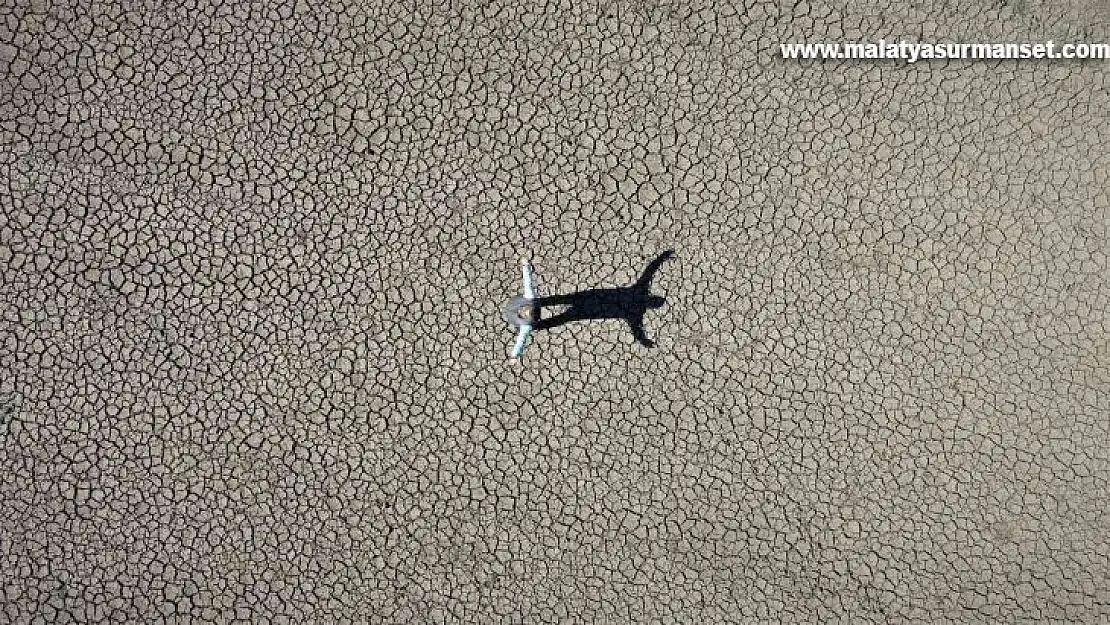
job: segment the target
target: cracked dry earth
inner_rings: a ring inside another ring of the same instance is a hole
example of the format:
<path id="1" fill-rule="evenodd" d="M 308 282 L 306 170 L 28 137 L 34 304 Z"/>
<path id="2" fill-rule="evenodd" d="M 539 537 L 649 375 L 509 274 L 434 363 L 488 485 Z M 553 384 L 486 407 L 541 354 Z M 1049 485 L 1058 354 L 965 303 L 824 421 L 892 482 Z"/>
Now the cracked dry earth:
<path id="1" fill-rule="evenodd" d="M 1107 163 L 1109 62 L 797 62 L 778 57 L 778 42 L 891 38 L 976 41 L 1110 41 L 1100 4 L 941 2 L 887 9 L 872 3 L 532 3 L 74 3 L 31 1 L 0 8 L 0 202 L 0 622 L 722 623 L 727 622 L 1106 622 L 1110 617 L 1110 378 Z M 575 323 L 537 334 L 522 365 L 506 360 L 513 336 L 498 310 L 519 288 L 518 254 L 532 253 L 543 295 L 631 283 L 653 256 L 676 249 L 653 284 L 668 304 L 646 317 L 656 350 L 639 347 L 621 322 Z"/>

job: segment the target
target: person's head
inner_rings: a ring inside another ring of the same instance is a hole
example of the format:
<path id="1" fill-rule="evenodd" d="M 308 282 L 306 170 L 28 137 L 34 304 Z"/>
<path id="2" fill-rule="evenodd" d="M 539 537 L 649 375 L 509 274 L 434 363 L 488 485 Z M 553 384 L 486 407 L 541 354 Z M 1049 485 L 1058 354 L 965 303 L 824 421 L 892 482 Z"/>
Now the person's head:
<path id="1" fill-rule="evenodd" d="M 533 323 L 537 321 L 539 316 L 537 307 L 531 304 L 527 304 L 519 308 L 518 315 L 520 319 L 529 323 Z"/>

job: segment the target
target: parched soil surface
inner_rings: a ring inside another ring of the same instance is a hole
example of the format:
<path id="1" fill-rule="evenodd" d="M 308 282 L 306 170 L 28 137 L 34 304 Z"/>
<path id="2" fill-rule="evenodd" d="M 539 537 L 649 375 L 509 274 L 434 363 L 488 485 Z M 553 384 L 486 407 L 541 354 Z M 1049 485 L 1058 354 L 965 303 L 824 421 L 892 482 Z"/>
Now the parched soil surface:
<path id="1" fill-rule="evenodd" d="M 800 61 L 781 58 L 778 43 L 861 40 L 1110 42 L 1110 18 L 1101 2 L 1014 2 L 648 2 L 103 2 L 7 0 L 0 10 L 0 622 L 741 623 L 1103 623 L 1110 619 L 1110 61 Z M 623 320 L 581 321 L 537 332 L 522 363 L 506 358 L 514 337 L 500 310 L 520 289 L 519 256 L 532 258 L 543 296 L 630 285 L 664 250 L 675 250 L 650 287 L 666 304 L 644 316 L 652 350 L 636 343 Z"/>

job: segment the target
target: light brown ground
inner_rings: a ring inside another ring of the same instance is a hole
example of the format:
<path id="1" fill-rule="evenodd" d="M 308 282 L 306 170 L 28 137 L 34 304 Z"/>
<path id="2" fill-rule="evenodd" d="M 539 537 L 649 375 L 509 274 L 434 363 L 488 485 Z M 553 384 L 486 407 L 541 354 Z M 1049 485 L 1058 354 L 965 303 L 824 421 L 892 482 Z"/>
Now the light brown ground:
<path id="1" fill-rule="evenodd" d="M 379 623 L 1104 622 L 1110 617 L 1110 376 L 1107 160 L 1110 62 L 796 62 L 777 58 L 779 41 L 876 39 L 1110 41 L 1106 12 L 1069 3 L 779 4 L 656 4 L 419 2 L 368 4 L 6 3 L 0 22 L 0 621 L 362 621 Z M 572 324 L 537 335 L 522 366 L 505 360 L 512 338 L 498 308 L 519 289 L 516 257 L 531 250 L 544 294 L 631 283 L 651 258 L 672 247 L 678 255 L 654 281 L 669 305 L 646 316 L 655 350 L 637 347 L 621 322 Z"/>

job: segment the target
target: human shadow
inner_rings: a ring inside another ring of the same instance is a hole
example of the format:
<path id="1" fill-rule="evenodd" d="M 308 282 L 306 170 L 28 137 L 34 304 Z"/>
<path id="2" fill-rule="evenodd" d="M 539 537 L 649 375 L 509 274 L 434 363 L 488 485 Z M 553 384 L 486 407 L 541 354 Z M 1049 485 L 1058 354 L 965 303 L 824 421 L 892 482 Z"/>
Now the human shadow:
<path id="1" fill-rule="evenodd" d="M 624 319 L 629 326 L 636 341 L 647 348 L 654 347 L 655 343 L 645 335 L 644 316 L 647 310 L 661 308 L 665 303 L 665 298 L 650 293 L 651 283 L 662 264 L 674 256 L 673 250 L 667 250 L 649 263 L 639 278 L 633 285 L 626 287 L 591 289 L 569 294 L 535 298 L 535 302 L 541 310 L 545 307 L 556 306 L 567 306 L 567 310 L 547 318 L 542 318 L 533 325 L 534 329 L 549 329 L 576 321 L 611 319 Z"/>

